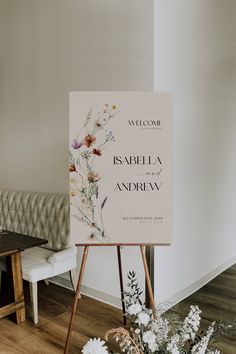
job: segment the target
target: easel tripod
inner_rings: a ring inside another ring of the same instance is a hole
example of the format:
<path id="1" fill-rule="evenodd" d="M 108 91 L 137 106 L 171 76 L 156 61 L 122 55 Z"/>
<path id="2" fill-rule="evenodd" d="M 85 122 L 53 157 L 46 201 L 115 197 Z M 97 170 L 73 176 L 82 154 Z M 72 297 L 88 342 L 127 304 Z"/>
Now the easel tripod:
<path id="1" fill-rule="evenodd" d="M 124 323 L 126 326 L 125 306 L 123 301 L 124 299 L 123 290 L 124 292 L 123 283 L 122 265 L 121 258 L 121 246 L 139 246 L 140 248 L 144 270 L 146 281 L 147 291 L 149 296 L 150 302 L 150 306 L 153 310 L 155 316 L 155 302 L 150 277 L 146 256 L 145 249 L 146 244 L 76 244 L 77 247 L 84 247 L 83 255 L 81 264 L 80 269 L 78 281 L 71 313 L 67 336 L 65 345 L 64 354 L 69 354 L 69 349 L 72 331 L 72 326 L 76 312 L 77 306 L 79 301 L 81 297 L 80 291 L 87 261 L 89 248 L 95 246 L 97 247 L 102 246 L 117 246 L 118 265 L 119 269 L 120 285 L 122 304 L 123 316 Z"/>

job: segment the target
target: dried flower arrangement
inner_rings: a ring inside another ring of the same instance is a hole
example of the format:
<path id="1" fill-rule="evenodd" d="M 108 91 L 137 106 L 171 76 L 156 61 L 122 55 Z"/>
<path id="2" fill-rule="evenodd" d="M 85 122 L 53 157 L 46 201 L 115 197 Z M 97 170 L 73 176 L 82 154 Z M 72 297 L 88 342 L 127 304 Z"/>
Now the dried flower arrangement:
<path id="1" fill-rule="evenodd" d="M 100 339 L 90 339 L 81 352 L 84 354 L 110 354 L 114 352 L 109 349 L 106 344 L 110 336 L 113 336 L 120 348 L 121 352 L 129 354 L 152 354 L 150 353 L 162 354 L 166 353 L 173 354 L 220 354 L 219 350 L 212 349 L 211 344 L 221 332 L 229 335 L 236 330 L 236 321 L 232 324 L 221 322 L 214 322 L 206 329 L 201 329 L 200 326 L 201 317 L 200 316 L 201 312 L 198 306 L 192 305 L 186 318 L 182 322 L 173 315 L 158 314 L 157 319 L 153 315 L 153 311 L 146 308 L 140 299 L 141 292 L 134 272 L 129 272 L 128 277 L 128 291 L 124 293 L 125 297 L 125 303 L 128 317 L 131 324 L 129 330 L 121 327 L 109 330 L 105 335 L 105 341 Z"/>

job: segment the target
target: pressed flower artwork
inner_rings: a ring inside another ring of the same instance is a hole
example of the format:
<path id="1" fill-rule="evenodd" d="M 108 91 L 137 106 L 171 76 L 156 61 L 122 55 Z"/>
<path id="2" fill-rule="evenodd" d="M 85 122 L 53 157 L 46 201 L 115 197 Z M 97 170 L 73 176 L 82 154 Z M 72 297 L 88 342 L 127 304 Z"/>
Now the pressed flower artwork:
<path id="1" fill-rule="evenodd" d="M 170 243 L 171 239 L 172 209 L 172 198 L 171 187 L 172 183 L 171 168 L 171 96 L 166 93 L 138 92 L 72 92 L 70 98 L 70 159 L 69 163 L 71 214 L 71 230 L 72 240 L 82 243 L 118 243 L 147 244 Z"/>
<path id="2" fill-rule="evenodd" d="M 107 200 L 107 196 L 100 196 L 99 189 L 99 182 L 102 178 L 96 168 L 96 160 L 102 158 L 102 152 L 107 145 L 115 141 L 115 137 L 111 130 L 106 130 L 111 120 L 117 117 L 118 113 L 116 105 L 104 104 L 101 112 L 94 112 L 91 107 L 87 114 L 81 130 L 77 133 L 76 137 L 72 140 L 70 152 L 70 159 L 69 172 L 74 174 L 70 181 L 71 192 L 70 193 L 71 201 L 74 211 L 74 217 L 84 224 L 88 225 L 88 239 L 103 242 L 110 242 L 109 236 L 107 235 L 103 219 L 103 210 Z"/>

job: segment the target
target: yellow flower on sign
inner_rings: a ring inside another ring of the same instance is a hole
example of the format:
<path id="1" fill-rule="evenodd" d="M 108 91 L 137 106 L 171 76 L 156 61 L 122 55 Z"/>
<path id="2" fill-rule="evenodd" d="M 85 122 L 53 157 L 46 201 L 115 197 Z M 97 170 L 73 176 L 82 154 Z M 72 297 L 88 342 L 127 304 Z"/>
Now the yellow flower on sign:
<path id="1" fill-rule="evenodd" d="M 70 181 L 72 183 L 77 183 L 77 179 L 75 178 L 71 178 Z"/>

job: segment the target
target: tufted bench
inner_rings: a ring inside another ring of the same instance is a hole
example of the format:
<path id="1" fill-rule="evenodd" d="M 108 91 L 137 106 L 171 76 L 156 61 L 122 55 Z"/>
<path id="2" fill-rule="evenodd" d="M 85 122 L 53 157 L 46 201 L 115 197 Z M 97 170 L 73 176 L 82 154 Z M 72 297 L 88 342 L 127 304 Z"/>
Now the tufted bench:
<path id="1" fill-rule="evenodd" d="M 30 192 L 8 191 L 0 191 L 0 225 L 6 230 L 46 239 L 49 242 L 41 247 L 35 247 L 22 252 L 22 267 L 23 279 L 29 281 L 33 316 L 33 322 L 38 324 L 37 282 L 70 271 L 76 267 L 76 248 L 70 245 L 69 220 L 69 197 L 61 195 Z M 0 259 L 0 271 L 5 269 L 5 263 L 3 259 Z"/>

